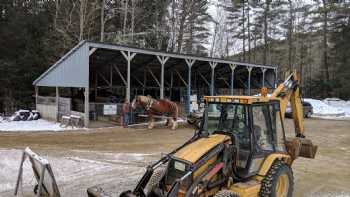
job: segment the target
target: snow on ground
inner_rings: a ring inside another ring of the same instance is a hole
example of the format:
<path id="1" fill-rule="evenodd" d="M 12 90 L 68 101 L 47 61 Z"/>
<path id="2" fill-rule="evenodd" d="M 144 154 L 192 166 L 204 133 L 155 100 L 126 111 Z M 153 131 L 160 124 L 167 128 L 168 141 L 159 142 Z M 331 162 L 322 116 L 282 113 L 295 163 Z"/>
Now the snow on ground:
<path id="1" fill-rule="evenodd" d="M 40 120 L 24 121 L 4 121 L 0 122 L 0 131 L 8 131 L 12 132 L 17 131 L 55 131 L 72 130 L 72 127 L 64 128 L 60 127 L 59 124 L 59 123 L 52 122 L 42 119 L 38 119 Z"/>
<path id="2" fill-rule="evenodd" d="M 350 101 L 346 101 L 339 99 L 325 99 L 324 102 L 329 105 L 333 107 L 339 108 L 343 110 L 345 112 L 345 116 L 350 117 Z"/>
<path id="3" fill-rule="evenodd" d="M 60 191 L 63 196 L 85 196 L 87 188 L 99 184 L 104 183 L 113 184 L 108 187 L 116 187 L 117 193 L 126 189 L 124 185 L 129 186 L 133 184 L 129 181 L 135 182 L 144 171 L 144 166 L 154 160 L 149 154 L 123 153 L 108 153 L 89 151 L 73 151 L 64 155 L 42 155 L 42 157 L 48 160 L 52 168 Z M 2 149 L 0 152 L 0 196 L 6 196 L 14 191 L 16 181 L 22 152 L 21 150 L 13 149 Z M 24 163 L 23 180 L 23 185 L 24 191 L 29 190 L 36 184 L 36 182 L 32 172 L 30 163 L 28 160 Z"/>
<path id="4" fill-rule="evenodd" d="M 326 99 L 323 101 L 315 99 L 307 98 L 305 98 L 304 101 L 308 102 L 312 105 L 313 109 L 313 117 L 321 118 L 326 119 L 339 119 L 337 120 L 346 119 L 350 119 L 350 101 L 336 100 L 334 100 L 330 101 Z"/>

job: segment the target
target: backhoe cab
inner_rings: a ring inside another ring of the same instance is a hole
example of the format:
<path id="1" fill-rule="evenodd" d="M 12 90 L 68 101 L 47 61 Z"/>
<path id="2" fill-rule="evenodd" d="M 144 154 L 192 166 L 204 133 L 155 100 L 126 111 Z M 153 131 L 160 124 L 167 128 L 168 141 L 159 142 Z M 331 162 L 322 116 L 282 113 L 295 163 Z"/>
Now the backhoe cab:
<path id="1" fill-rule="evenodd" d="M 265 93 L 261 96 L 205 96 L 205 109 L 200 128 L 190 140 L 149 167 L 133 191 L 125 191 L 119 196 L 124 197 L 138 196 L 142 197 L 149 196 L 169 197 L 182 196 L 186 197 L 193 196 L 234 197 L 253 197 L 258 196 L 281 197 L 291 197 L 293 190 L 293 175 L 291 166 L 294 160 L 299 156 L 310 158 L 314 158 L 317 148 L 299 131 L 303 131 L 302 118 L 294 122 L 300 124 L 296 131 L 296 137 L 287 140 L 284 129 L 284 105 L 285 99 L 290 99 L 292 94 L 294 98 L 301 99 L 294 93 L 290 93 L 298 90 L 296 86 L 290 85 L 283 88 L 276 88 L 282 93 L 267 97 Z M 88 191 L 89 196 L 102 196 L 93 193 L 100 190 L 91 187 Z M 296 80 L 292 76 L 286 80 Z M 298 105 L 298 101 L 292 101 L 294 105 Z"/>

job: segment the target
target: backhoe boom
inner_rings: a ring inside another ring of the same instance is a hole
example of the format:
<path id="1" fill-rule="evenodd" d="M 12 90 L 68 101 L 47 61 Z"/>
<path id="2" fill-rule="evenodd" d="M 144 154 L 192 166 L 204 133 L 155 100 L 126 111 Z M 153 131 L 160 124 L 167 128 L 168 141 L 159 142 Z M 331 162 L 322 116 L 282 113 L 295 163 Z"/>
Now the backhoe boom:
<path id="1" fill-rule="evenodd" d="M 284 121 L 286 109 L 289 102 L 290 101 L 293 114 L 293 119 L 295 127 L 295 133 L 297 137 L 301 137 L 304 138 L 304 125 L 303 106 L 301 101 L 301 97 L 299 81 L 296 71 L 294 71 L 284 82 L 277 87 L 273 93 L 272 92 L 271 98 L 279 98 L 280 100 L 280 107 L 282 118 Z"/>

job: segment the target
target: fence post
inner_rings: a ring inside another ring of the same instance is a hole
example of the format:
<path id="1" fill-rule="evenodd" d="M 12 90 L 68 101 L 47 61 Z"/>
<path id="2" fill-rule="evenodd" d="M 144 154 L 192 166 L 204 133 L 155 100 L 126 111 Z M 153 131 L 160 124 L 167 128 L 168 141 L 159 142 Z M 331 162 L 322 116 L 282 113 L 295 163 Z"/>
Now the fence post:
<path id="1" fill-rule="evenodd" d="M 231 64 L 230 63 L 231 72 L 231 76 L 230 91 L 231 95 L 234 95 L 234 74 L 236 66 L 237 65 Z"/>

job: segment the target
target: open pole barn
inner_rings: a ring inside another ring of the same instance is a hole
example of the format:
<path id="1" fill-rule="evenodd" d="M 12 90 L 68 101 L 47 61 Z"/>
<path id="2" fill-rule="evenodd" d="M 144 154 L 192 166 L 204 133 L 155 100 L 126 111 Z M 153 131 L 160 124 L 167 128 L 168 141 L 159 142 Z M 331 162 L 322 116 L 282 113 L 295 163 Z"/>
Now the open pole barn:
<path id="1" fill-rule="evenodd" d="M 238 62 L 228 60 L 175 53 L 169 53 L 161 51 L 86 41 L 82 41 L 62 57 L 44 73 L 34 81 L 37 110 L 41 113 L 43 118 L 58 120 L 64 115 L 73 114 L 81 116 L 86 127 L 91 126 L 90 121 L 96 122 L 105 119 L 117 121 L 121 103 L 126 100 L 131 102 L 135 95 L 150 95 L 155 98 L 167 98 L 178 103 L 183 112 L 187 113 L 191 111 L 191 100 L 194 94 L 198 100 L 204 95 L 234 95 L 250 95 L 258 93 L 258 89 L 264 86 L 271 89 L 275 87 L 277 75 L 277 67 Z M 46 96 L 40 95 L 46 93 L 49 88 L 52 92 Z M 111 104 L 115 104 L 115 108 L 108 109 Z"/>

